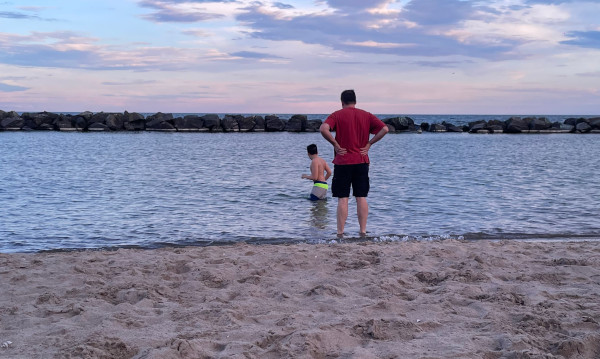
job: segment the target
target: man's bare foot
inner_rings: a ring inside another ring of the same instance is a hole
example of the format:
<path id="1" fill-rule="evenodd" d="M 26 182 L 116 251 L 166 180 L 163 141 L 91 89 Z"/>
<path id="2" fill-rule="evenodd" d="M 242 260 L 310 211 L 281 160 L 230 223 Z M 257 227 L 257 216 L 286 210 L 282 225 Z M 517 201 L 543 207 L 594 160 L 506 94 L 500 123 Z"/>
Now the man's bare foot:
<path id="1" fill-rule="evenodd" d="M 365 237 L 367 236 L 367 233 L 365 232 L 359 232 L 359 237 L 362 237 L 360 238 Z"/>

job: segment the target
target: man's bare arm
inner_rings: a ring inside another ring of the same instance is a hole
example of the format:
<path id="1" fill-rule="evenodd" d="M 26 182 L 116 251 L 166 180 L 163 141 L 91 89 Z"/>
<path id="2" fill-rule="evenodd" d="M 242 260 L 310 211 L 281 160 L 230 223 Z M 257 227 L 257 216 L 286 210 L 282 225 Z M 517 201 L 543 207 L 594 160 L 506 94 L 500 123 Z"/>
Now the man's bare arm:
<path id="1" fill-rule="evenodd" d="M 387 134 L 389 130 L 387 126 L 384 126 L 374 137 L 370 139 L 366 146 L 362 148 L 360 148 L 360 151 L 361 155 L 367 155 L 371 145 L 377 142 Z"/>
<path id="2" fill-rule="evenodd" d="M 337 142 L 331 133 L 330 128 L 330 127 L 327 123 L 323 123 L 320 127 L 320 132 L 325 139 L 330 143 L 333 145 L 335 153 L 339 155 L 343 155 L 347 153 L 347 150 L 341 147 Z"/>

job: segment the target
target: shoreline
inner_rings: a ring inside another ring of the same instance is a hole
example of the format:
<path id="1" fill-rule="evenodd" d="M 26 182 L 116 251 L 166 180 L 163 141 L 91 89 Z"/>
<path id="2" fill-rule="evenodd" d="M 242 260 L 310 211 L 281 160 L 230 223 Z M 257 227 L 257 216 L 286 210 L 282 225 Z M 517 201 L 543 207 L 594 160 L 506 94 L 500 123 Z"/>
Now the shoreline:
<path id="1" fill-rule="evenodd" d="M 595 241 L 546 242 L 506 241 L 463 241 L 451 240 L 422 242 L 262 245 L 238 244 L 229 246 L 135 249 L 0 254 L 0 272 L 4 287 L 0 294 L 0 342 L 13 342 L 8 348 L 0 348 L 1 357 L 168 358 L 225 357 L 229 358 L 330 357 L 367 358 L 394 357 L 462 358 L 541 357 L 594 358 L 600 354 L 600 243 Z"/>
<path id="2" fill-rule="evenodd" d="M 89 252 L 113 252 L 121 250 L 138 250 L 142 251 L 167 250 L 215 247 L 233 247 L 241 245 L 258 246 L 282 246 L 305 245 L 313 246 L 330 245 L 346 245 L 355 244 L 359 245 L 372 244 L 389 244 L 418 242 L 423 243 L 430 243 L 450 241 L 457 241 L 467 243 L 484 241 L 493 243 L 506 242 L 543 243 L 580 242 L 600 242 L 600 236 L 596 234 L 586 234 L 580 235 L 572 234 L 543 236 L 535 234 L 530 234 L 525 236 L 513 237 L 491 237 L 487 236 L 474 238 L 462 235 L 440 236 L 422 236 L 392 235 L 370 236 L 365 237 L 357 236 L 348 236 L 342 239 L 338 238 L 311 240 L 298 239 L 294 240 L 272 240 L 264 241 L 263 239 L 250 241 L 246 240 L 236 241 L 220 241 L 212 240 L 208 242 L 199 242 L 195 244 L 188 242 L 181 244 L 173 243 L 154 246 L 123 245 L 95 247 L 54 248 L 26 251 L 0 251 L 0 255 L 25 254 L 43 254 Z"/>

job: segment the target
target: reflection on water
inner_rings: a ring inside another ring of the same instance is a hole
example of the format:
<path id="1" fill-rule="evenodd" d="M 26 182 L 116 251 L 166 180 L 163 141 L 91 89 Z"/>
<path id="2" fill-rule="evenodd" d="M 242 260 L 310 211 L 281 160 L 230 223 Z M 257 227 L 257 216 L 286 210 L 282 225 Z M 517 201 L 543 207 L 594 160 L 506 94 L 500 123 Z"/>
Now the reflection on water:
<path id="1" fill-rule="evenodd" d="M 308 172 L 310 163 L 306 159 L 306 145 L 317 142 L 322 157 L 329 161 L 333 158 L 331 146 L 318 134 L 264 133 L 214 134 L 117 133 L 2 132 L 0 140 L 0 252 L 68 248 L 91 248 L 125 246 L 200 245 L 239 241 L 268 242 L 307 241 L 327 241 L 335 238 L 336 198 L 315 202 L 306 199 L 311 187 L 299 174 Z M 372 238 L 443 238 L 463 236 L 467 238 L 546 238 L 600 236 L 599 208 L 600 182 L 596 180 L 600 157 L 600 138 L 595 135 L 536 135 L 390 134 L 371 149 L 368 235 Z M 346 232 L 351 236 L 358 233 L 356 213 L 350 209 Z M 352 198 L 349 209 L 356 206 Z"/>
<path id="2" fill-rule="evenodd" d="M 311 201 L 311 223 L 313 227 L 320 229 L 325 230 L 329 224 L 330 219 L 328 217 L 328 211 L 329 213 L 327 202 L 326 200 L 319 200 L 317 201 Z"/>

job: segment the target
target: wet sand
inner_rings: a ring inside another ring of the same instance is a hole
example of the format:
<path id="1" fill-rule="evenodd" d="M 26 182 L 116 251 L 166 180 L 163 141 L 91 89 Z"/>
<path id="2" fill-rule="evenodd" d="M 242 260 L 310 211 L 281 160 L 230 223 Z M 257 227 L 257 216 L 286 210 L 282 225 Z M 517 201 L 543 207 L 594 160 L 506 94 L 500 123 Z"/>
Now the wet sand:
<path id="1" fill-rule="evenodd" d="M 428 242 L 267 245 L 246 245 L 210 247 L 25 254 L 0 254 L 0 343 L 13 342 L 0 350 L 0 358 L 487 358 L 600 358 L 600 242 L 467 242 L 448 240 Z"/>

